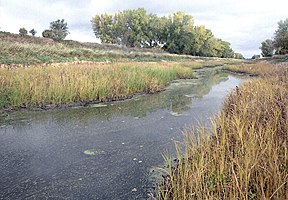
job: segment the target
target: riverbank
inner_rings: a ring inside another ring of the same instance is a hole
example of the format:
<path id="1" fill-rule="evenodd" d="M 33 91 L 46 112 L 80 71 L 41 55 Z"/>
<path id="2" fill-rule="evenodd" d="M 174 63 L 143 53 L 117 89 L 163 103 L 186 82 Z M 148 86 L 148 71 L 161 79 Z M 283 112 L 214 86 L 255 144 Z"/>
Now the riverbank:
<path id="1" fill-rule="evenodd" d="M 76 104 L 86 105 L 85 104 L 130 98 L 134 93 L 153 93 L 161 91 L 171 80 L 182 78 L 195 78 L 192 70 L 193 63 L 187 65 L 179 63 L 144 63 L 126 62 L 128 63 L 88 64 L 58 64 L 46 66 L 35 66 L 27 68 L 0 69 L 0 91 L 1 95 L 0 102 L 0 109 L 35 108 L 55 107 L 63 105 Z"/>
<path id="2" fill-rule="evenodd" d="M 194 69 L 208 68 L 239 63 L 241 61 L 229 60 L 223 60 L 202 60 L 182 62 L 117 62 L 113 63 L 109 62 L 93 62 L 85 61 L 81 62 L 61 63 L 34 65 L 26 67 L 18 65 L 4 65 L 0 70 L 0 112 L 4 111 L 23 109 L 47 109 L 64 108 L 76 106 L 83 106 L 103 102 L 128 99 L 132 97 L 136 94 L 151 93 L 155 93 L 163 90 L 172 80 L 178 79 L 197 78 L 193 71 Z"/>
<path id="3" fill-rule="evenodd" d="M 82 43 L 75 41 L 54 41 L 50 39 L 30 36 L 19 36 L 19 35 L 0 31 L 0 44 L 1 48 L 0 63 L 0 112 L 25 108 L 34 109 L 45 109 L 62 108 L 74 106 L 84 106 L 90 104 L 109 101 L 120 100 L 131 98 L 134 94 L 153 93 L 162 91 L 169 82 L 176 79 L 187 78 L 196 78 L 193 69 L 243 63 L 243 60 L 197 57 L 186 55 L 167 54 L 160 49 L 155 49 L 128 48 L 115 45 L 88 43 Z"/>
<path id="4" fill-rule="evenodd" d="M 213 128 L 209 131 L 200 126 L 196 129 L 188 129 L 183 132 L 186 137 L 184 144 L 177 144 L 176 147 L 178 153 L 177 164 L 173 164 L 171 157 L 167 156 L 166 160 L 169 167 L 169 175 L 159 189 L 158 199 L 278 199 L 288 199 L 288 162 L 288 156 L 287 152 L 288 146 L 288 116 L 288 71 L 287 64 L 274 65 L 264 62 L 250 65 L 226 66 L 226 70 L 237 72 L 257 74 L 260 76 L 249 82 L 244 84 L 231 93 L 224 104 L 223 110 L 213 120 Z M 184 149 L 184 155 L 180 150 Z"/>

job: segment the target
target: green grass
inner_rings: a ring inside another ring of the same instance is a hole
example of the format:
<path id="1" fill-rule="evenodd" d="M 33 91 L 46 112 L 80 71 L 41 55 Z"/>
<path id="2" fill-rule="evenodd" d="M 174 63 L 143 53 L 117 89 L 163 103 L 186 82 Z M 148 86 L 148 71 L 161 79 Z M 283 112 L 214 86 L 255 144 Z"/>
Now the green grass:
<path id="1" fill-rule="evenodd" d="M 186 138 L 184 143 L 176 145 L 178 159 L 177 164 L 171 162 L 171 156 L 167 156 L 166 160 L 170 170 L 169 175 L 164 183 L 159 186 L 159 192 L 158 199 L 260 199 L 288 199 L 288 83 L 288 67 L 274 66 L 267 64 L 261 64 L 254 63 L 254 65 L 249 65 L 233 67 L 234 71 L 243 71 L 251 73 L 258 73 L 260 77 L 242 85 L 238 88 L 228 97 L 220 114 L 213 119 L 213 128 L 208 130 L 201 126 L 196 129 L 187 129 L 184 133 Z"/>
<path id="2" fill-rule="evenodd" d="M 102 101 L 123 99 L 128 98 L 135 93 L 152 93 L 160 91 L 172 80 L 182 78 L 194 78 L 192 68 L 194 64 L 182 66 L 181 63 L 144 63 L 126 62 L 128 63 L 88 64 L 56 64 L 45 66 L 36 66 L 28 68 L 4 68 L 0 69 L 0 108 L 35 107 L 42 107 L 46 105 L 60 105 L 72 103 L 88 103 L 94 101 Z"/>
<path id="3" fill-rule="evenodd" d="M 179 55 L 166 53 L 162 50 L 158 48 L 128 48 L 126 47 L 108 44 L 84 43 L 66 40 L 58 42 L 52 40 L 52 39 L 29 36 L 20 36 L 18 35 L 0 31 L 0 48 L 1 52 L 0 57 L 0 64 L 14 66 L 24 66 L 48 63 L 53 63 L 76 62 L 82 61 L 105 62 L 133 61 L 140 62 L 151 62 L 170 61 L 185 62 L 193 60 L 199 60 L 206 63 L 207 66 L 214 66 L 215 62 L 219 62 L 218 64 L 232 61 L 227 59 L 209 58 L 202 58 L 185 55 Z M 235 60 L 232 62 L 240 62 Z"/>
<path id="4" fill-rule="evenodd" d="M 63 62 L 84 61 L 104 62 L 131 61 L 146 62 L 155 61 L 188 61 L 192 59 L 192 56 L 176 55 L 165 53 L 141 52 L 133 51 L 111 50 L 95 49 L 83 47 L 73 47 L 61 43 L 49 44 L 20 43 L 7 41 L 0 41 L 1 50 L 0 61 L 1 64 L 12 65 L 14 64 L 19 65 L 31 65 L 47 63 L 59 63 Z"/>
<path id="5" fill-rule="evenodd" d="M 172 61 L 185 62 L 195 60 L 199 60 L 199 62 L 204 62 L 205 66 L 212 67 L 216 65 L 220 65 L 231 62 L 231 61 L 223 59 L 224 60 L 213 58 L 201 58 L 185 55 L 179 55 L 166 53 L 150 52 L 144 52 L 134 51 L 130 49 L 130 51 L 126 51 L 114 49 L 110 50 L 103 49 L 83 47 L 72 47 L 68 45 L 61 43 L 45 44 L 23 43 L 14 42 L 6 41 L 0 41 L 1 50 L 0 59 L 0 64 L 25 66 L 30 65 L 40 64 L 47 63 L 58 63 L 69 62 L 82 61 L 105 62 L 133 61 L 140 62 L 151 62 Z M 241 62 L 239 61 L 234 61 L 232 62 Z"/>

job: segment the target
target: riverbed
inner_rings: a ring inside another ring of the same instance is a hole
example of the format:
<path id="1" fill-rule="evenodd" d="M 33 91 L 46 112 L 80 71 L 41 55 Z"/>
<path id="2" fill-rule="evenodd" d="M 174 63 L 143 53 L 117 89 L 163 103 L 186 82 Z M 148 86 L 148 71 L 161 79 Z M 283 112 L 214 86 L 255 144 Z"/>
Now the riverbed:
<path id="1" fill-rule="evenodd" d="M 0 199 L 99 199 L 103 200 L 120 199 L 147 199 L 149 183 L 148 172 L 153 167 L 162 165 L 164 161 L 162 155 L 167 151 L 173 154 L 174 148 L 174 141 L 182 141 L 183 137 L 180 131 L 187 127 L 195 126 L 200 122 L 209 126 L 210 118 L 221 110 L 222 103 L 232 89 L 239 85 L 245 79 L 214 69 L 197 70 L 198 79 L 180 80 L 173 81 L 164 91 L 156 94 L 138 95 L 129 100 L 91 105 L 84 107 L 44 111 L 19 111 L 10 113 L 0 117 Z"/>

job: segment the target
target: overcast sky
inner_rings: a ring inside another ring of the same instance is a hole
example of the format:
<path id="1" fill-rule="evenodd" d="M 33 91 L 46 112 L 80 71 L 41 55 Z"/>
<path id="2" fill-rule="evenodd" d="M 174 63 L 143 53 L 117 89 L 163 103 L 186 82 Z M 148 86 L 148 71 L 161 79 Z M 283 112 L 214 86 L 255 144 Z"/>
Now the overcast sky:
<path id="1" fill-rule="evenodd" d="M 19 28 L 24 27 L 29 31 L 33 28 L 37 31 L 37 36 L 41 36 L 42 31 L 49 28 L 49 22 L 64 18 L 68 25 L 71 34 L 65 39 L 71 39 L 86 42 L 86 41 L 93 42 L 97 41 L 92 30 L 90 21 L 95 14 L 107 13 L 113 13 L 127 9 L 145 8 L 148 13 L 153 13 L 159 15 L 166 15 L 178 11 L 183 11 L 193 16 L 196 25 L 204 25 L 213 32 L 215 36 L 231 43 L 233 50 L 241 53 L 248 58 L 255 54 L 260 54 L 259 47 L 262 41 L 268 38 L 272 38 L 274 33 L 277 28 L 277 22 L 288 18 L 288 0 L 237 0 L 177 0 L 25 0 L 0 0 L 0 23 L 1 31 L 6 31 L 15 33 L 19 33 Z"/>

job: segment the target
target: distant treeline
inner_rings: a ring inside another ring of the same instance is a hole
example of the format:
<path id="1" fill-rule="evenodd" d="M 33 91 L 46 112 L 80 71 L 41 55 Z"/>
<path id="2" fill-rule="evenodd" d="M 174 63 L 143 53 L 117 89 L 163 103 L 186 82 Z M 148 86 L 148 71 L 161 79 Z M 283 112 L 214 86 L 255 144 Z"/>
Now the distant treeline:
<path id="1" fill-rule="evenodd" d="M 142 8 L 134 10 L 126 10 L 116 13 L 113 15 L 107 13 L 103 14 L 98 14 L 93 17 L 91 21 L 96 38 L 100 39 L 102 43 L 108 43 L 122 45 L 129 47 L 156 48 L 162 48 L 169 53 L 186 54 L 196 56 L 232 58 L 244 58 L 241 54 L 234 52 L 230 46 L 230 43 L 222 40 L 213 36 L 211 30 L 207 29 L 203 26 L 195 26 L 194 23 L 193 16 L 187 14 L 183 12 L 177 12 L 172 14 L 167 17 L 166 16 L 160 17 L 154 14 L 147 14 L 146 10 Z"/>

